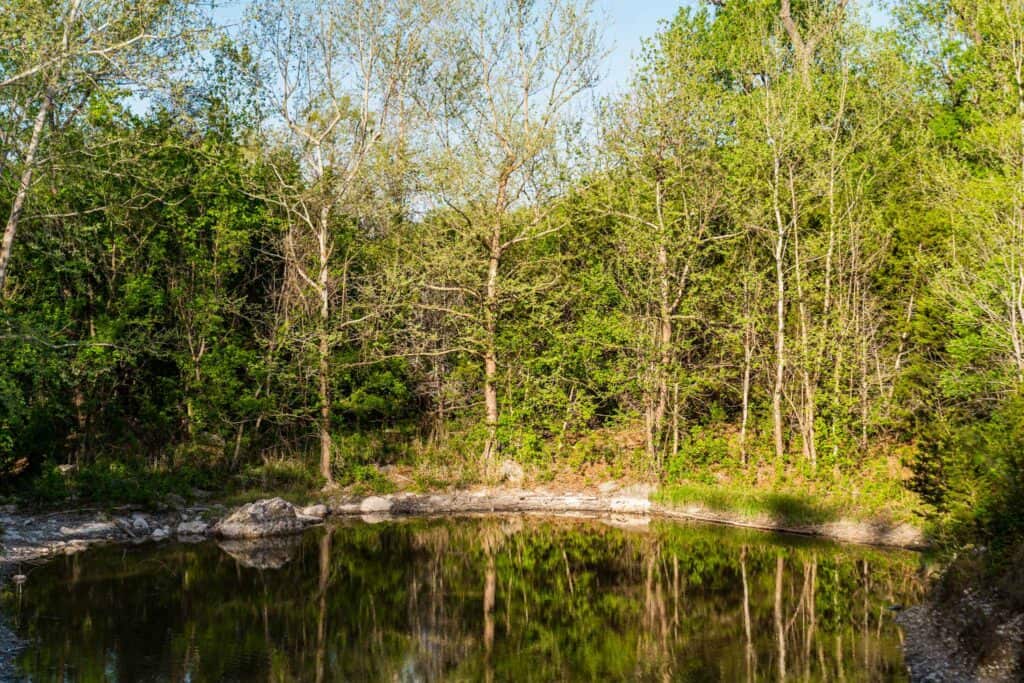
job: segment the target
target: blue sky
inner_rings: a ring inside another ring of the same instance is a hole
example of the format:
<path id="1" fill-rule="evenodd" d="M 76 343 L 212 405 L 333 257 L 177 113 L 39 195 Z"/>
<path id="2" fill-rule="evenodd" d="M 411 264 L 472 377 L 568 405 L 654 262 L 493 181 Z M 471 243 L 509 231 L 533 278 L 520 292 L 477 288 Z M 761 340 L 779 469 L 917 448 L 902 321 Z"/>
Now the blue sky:
<path id="1" fill-rule="evenodd" d="M 604 70 L 606 77 L 598 88 L 598 95 L 611 94 L 624 88 L 628 83 L 634 56 L 639 54 L 643 39 L 652 36 L 658 30 L 660 21 L 671 19 L 682 6 L 694 7 L 700 5 L 702 0 L 594 0 L 598 15 L 598 20 L 602 22 L 606 45 L 610 51 Z M 219 3 L 215 13 L 219 21 L 227 23 L 237 21 L 245 4 L 245 0 L 227 0 Z M 866 7 L 873 23 L 884 23 L 884 12 L 877 8 L 877 0 L 853 0 L 855 5 Z"/>
<path id="2" fill-rule="evenodd" d="M 607 77 L 597 90 L 602 94 L 611 94 L 627 85 L 634 56 L 639 55 L 643 39 L 652 36 L 659 29 L 659 21 L 671 19 L 682 6 L 694 7 L 701 4 L 700 0 L 594 0 L 599 14 L 603 16 L 606 41 L 611 51 L 607 58 L 606 71 Z M 885 23 L 885 12 L 879 8 L 877 0 L 853 0 L 855 5 L 865 8 L 872 23 L 878 25 Z"/>

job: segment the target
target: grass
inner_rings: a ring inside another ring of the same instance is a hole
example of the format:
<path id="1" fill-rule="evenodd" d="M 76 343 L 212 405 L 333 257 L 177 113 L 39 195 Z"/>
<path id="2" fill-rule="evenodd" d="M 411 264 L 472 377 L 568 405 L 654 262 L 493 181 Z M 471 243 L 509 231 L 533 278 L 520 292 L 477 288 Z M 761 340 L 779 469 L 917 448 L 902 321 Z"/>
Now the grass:
<path id="1" fill-rule="evenodd" d="M 845 518 L 863 521 L 908 522 L 916 521 L 911 501 L 907 500 L 898 501 L 856 500 L 849 496 L 828 491 L 811 493 L 789 488 L 758 488 L 729 482 L 713 484 L 681 482 L 667 485 L 654 496 L 660 502 L 679 507 L 697 505 L 716 512 L 737 514 L 746 517 L 767 517 L 776 522 L 793 526 L 821 524 Z"/>
<path id="2" fill-rule="evenodd" d="M 732 513 L 748 517 L 767 516 L 778 522 L 793 525 L 805 525 L 820 524 L 837 519 L 840 515 L 838 506 L 805 494 L 756 490 L 750 491 L 728 486 L 685 482 L 666 486 L 654 496 L 660 502 L 676 506 L 697 505 L 720 513 Z"/>

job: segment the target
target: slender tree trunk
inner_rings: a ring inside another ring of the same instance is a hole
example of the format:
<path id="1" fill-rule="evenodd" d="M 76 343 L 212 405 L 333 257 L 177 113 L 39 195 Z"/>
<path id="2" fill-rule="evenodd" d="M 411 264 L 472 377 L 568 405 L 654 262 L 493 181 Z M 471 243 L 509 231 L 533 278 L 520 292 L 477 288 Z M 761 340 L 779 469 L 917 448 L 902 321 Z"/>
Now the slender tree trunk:
<path id="1" fill-rule="evenodd" d="M 793 203 L 793 246 L 795 279 L 801 350 L 799 355 L 802 390 L 800 421 L 802 448 L 805 459 L 811 463 L 812 467 L 816 467 L 815 401 L 816 399 L 815 382 L 811 374 L 812 356 L 809 332 L 810 327 L 803 283 L 802 257 L 800 248 L 799 231 L 797 227 L 796 201 L 792 173 L 790 173 L 790 192 Z"/>
<path id="2" fill-rule="evenodd" d="M 740 439 L 741 460 L 743 465 L 748 465 L 747 438 L 751 384 L 753 349 L 755 338 L 755 332 L 752 318 L 749 284 L 745 278 L 744 287 L 744 333 L 743 354 L 744 362 L 741 393 L 742 397 L 742 409 Z"/>
<path id="3" fill-rule="evenodd" d="M 334 483 L 332 471 L 331 406 L 331 401 L 329 381 L 330 377 L 330 333 L 329 324 L 330 320 L 329 261 L 330 256 L 329 235 L 329 210 L 326 206 L 321 212 L 318 238 L 319 256 L 318 291 L 320 299 L 320 308 L 318 356 L 318 375 L 320 410 L 320 466 L 321 474 L 329 485 Z"/>
<path id="4" fill-rule="evenodd" d="M 497 393 L 497 379 L 498 367 L 496 347 L 498 304 L 498 285 L 502 252 L 502 215 L 504 211 L 508 180 L 504 175 L 499 183 L 497 206 L 498 214 L 495 218 L 490 236 L 485 297 L 484 387 L 485 409 L 485 422 L 487 433 L 483 456 L 483 463 L 486 471 L 491 472 L 498 451 L 497 432 L 499 417 L 499 409 Z"/>
<path id="5" fill-rule="evenodd" d="M 670 299 L 669 262 L 667 239 L 662 207 L 663 201 L 661 182 L 656 183 L 656 207 L 659 231 L 656 259 L 658 270 L 658 330 L 656 340 L 656 346 L 658 350 L 658 363 L 656 385 L 656 396 L 649 438 L 649 450 L 657 459 L 656 463 L 660 470 L 662 446 L 664 439 L 664 426 L 668 400 L 668 382 L 671 369 L 673 326 L 671 315 L 672 304 Z"/>
<path id="6" fill-rule="evenodd" d="M 6 224 L 0 249 L 0 297 L 3 296 L 4 284 L 15 236 L 31 184 L 34 173 L 36 157 L 46 119 L 52 107 L 52 95 L 48 87 L 44 96 L 33 125 L 32 132 L 24 160 L 24 166 Z"/>
<path id="7" fill-rule="evenodd" d="M 778 198 L 779 164 L 778 154 L 775 150 L 772 194 L 776 226 L 776 232 L 774 250 L 776 289 L 775 373 L 772 397 L 773 434 L 776 459 L 782 460 L 785 449 L 783 431 L 783 422 L 782 403 L 784 387 L 786 346 L 785 341 L 785 248 L 786 228 L 782 216 Z"/>

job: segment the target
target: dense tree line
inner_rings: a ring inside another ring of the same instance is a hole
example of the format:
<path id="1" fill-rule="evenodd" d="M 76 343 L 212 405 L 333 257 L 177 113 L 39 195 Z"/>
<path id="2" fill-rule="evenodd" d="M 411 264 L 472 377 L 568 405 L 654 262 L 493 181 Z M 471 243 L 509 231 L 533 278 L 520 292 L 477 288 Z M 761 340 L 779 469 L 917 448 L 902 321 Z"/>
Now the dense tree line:
<path id="1" fill-rule="evenodd" d="M 486 474 L 500 457 L 571 466 L 622 457 L 647 474 L 677 479 L 726 469 L 760 482 L 766 469 L 825 483 L 871 471 L 913 485 L 943 517 L 1014 535 L 1021 522 L 1012 510 L 1022 491 L 1020 395 L 1024 372 L 1024 1 L 899 0 L 885 28 L 870 27 L 864 5 L 843 0 L 726 0 L 683 9 L 647 42 L 627 91 L 589 108 L 604 49 L 590 3 L 565 0 L 398 0 L 259 0 L 248 5 L 242 27 L 224 32 L 189 2 L 19 1 L 0 18 L 0 37 L 18 49 L 0 52 L 1 210 L 7 218 L 0 264 L 0 457 L 7 472 L 39 472 L 62 462 L 237 471 L 281 453 L 317 462 L 323 480 L 351 476 L 353 466 L 428 447 L 474 461 Z"/>

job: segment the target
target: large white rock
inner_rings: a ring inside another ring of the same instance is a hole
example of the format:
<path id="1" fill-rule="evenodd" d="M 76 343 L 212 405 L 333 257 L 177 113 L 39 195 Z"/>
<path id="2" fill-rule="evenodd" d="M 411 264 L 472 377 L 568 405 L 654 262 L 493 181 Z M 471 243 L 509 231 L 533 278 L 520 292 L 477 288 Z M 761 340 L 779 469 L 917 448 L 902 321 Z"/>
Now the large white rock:
<path id="1" fill-rule="evenodd" d="M 386 513 L 390 512 L 392 505 L 391 501 L 387 498 L 376 496 L 370 496 L 363 500 L 360 505 L 360 510 L 363 514 L 382 513 Z"/>
<path id="2" fill-rule="evenodd" d="M 300 532 L 307 525 L 297 514 L 295 506 L 280 498 L 272 498 L 253 502 L 242 506 L 216 524 L 212 530 L 214 534 L 222 538 L 232 538 L 239 539 L 286 535 Z"/>

